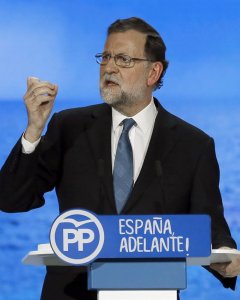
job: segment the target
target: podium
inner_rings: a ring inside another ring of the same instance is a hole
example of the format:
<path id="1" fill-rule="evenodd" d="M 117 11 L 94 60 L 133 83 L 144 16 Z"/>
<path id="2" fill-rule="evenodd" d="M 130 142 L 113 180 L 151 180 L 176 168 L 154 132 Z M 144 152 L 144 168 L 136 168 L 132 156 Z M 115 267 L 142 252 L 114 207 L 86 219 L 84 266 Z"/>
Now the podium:
<path id="1" fill-rule="evenodd" d="M 174 259 L 134 260 L 116 261 L 112 260 L 98 261 L 89 264 L 88 269 L 88 285 L 89 289 L 98 289 L 98 300 L 173 300 L 177 299 L 177 290 L 181 290 L 187 288 L 187 281 L 186 270 L 188 266 L 207 266 L 212 263 L 229 262 L 240 255 L 240 251 L 233 249 L 211 249 L 211 256 L 205 257 L 190 258 L 184 259 Z M 21 260 L 25 264 L 38 266 L 42 265 L 49 266 L 69 266 L 69 264 L 59 259 L 54 253 L 50 244 L 39 244 L 37 251 L 31 251 Z"/>
<path id="2" fill-rule="evenodd" d="M 40 246 L 37 251 L 32 251 L 23 259 L 23 263 L 35 265 L 85 265 L 88 271 L 88 288 L 98 290 L 98 300 L 177 300 L 178 291 L 187 288 L 187 278 L 186 271 L 187 265 L 210 265 L 211 245 L 210 218 L 206 216 L 189 215 L 167 216 L 97 216 L 93 213 L 82 210 L 73 210 L 60 215 L 53 224 L 50 234 L 51 245 Z"/>
<path id="3" fill-rule="evenodd" d="M 89 266 L 88 289 L 98 289 L 98 300 L 134 300 L 132 299 L 141 300 L 157 300 L 161 299 L 166 300 L 177 300 L 177 290 L 186 289 L 186 261 L 182 260 L 183 261 L 163 260 L 165 261 L 139 261 L 131 262 L 97 262 L 93 263 Z"/>

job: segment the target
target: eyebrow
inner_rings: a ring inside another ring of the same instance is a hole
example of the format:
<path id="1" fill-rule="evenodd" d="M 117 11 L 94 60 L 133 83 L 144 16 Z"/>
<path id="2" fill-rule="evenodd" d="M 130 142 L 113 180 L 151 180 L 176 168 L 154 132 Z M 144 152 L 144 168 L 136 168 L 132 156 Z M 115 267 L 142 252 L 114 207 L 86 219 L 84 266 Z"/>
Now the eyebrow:
<path id="1" fill-rule="evenodd" d="M 122 52 L 118 53 L 114 55 L 122 55 L 132 57 L 130 55 Z M 103 51 L 105 52 L 102 52 L 102 54 L 110 54 L 111 56 L 111 53 L 107 51 Z"/>

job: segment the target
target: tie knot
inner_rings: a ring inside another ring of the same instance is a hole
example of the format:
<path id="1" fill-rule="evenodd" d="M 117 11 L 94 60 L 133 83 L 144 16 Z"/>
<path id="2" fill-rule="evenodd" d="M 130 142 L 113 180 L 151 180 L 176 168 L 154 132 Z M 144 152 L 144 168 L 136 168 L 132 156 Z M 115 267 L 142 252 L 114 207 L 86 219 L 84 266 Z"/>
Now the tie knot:
<path id="1" fill-rule="evenodd" d="M 130 129 L 131 129 L 134 124 L 136 124 L 136 122 L 131 118 L 127 118 L 123 120 L 122 123 L 123 127 L 123 131 L 128 133 Z"/>

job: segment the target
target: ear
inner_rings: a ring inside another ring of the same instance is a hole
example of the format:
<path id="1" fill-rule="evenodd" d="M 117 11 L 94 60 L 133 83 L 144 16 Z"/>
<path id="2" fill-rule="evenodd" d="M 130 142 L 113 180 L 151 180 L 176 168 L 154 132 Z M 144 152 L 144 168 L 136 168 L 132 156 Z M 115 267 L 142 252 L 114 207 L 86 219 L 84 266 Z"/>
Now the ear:
<path id="1" fill-rule="evenodd" d="M 151 87 L 152 86 L 154 86 L 160 77 L 162 73 L 163 70 L 163 66 L 161 62 L 153 62 L 151 66 L 149 71 L 149 75 L 147 81 L 147 85 Z"/>

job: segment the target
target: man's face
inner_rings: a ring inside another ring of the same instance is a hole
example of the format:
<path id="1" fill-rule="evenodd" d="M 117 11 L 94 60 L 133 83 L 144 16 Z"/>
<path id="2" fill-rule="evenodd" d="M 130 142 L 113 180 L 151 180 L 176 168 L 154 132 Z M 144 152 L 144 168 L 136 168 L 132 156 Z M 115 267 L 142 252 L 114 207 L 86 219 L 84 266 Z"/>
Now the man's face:
<path id="1" fill-rule="evenodd" d="M 100 89 L 101 95 L 105 102 L 116 108 L 116 109 L 122 106 L 132 106 L 142 101 L 146 101 L 147 93 L 147 75 L 148 67 L 147 69 L 148 62 L 140 61 L 136 61 L 134 66 L 130 68 L 124 68 L 116 65 L 113 58 L 111 58 L 107 65 L 101 65 L 100 70 Z M 122 33 L 113 33 L 109 35 L 105 44 L 104 53 L 108 53 L 112 55 L 121 54 L 127 55 L 134 58 L 145 58 L 144 49 L 146 39 L 146 35 L 133 30 L 130 30 Z"/>

